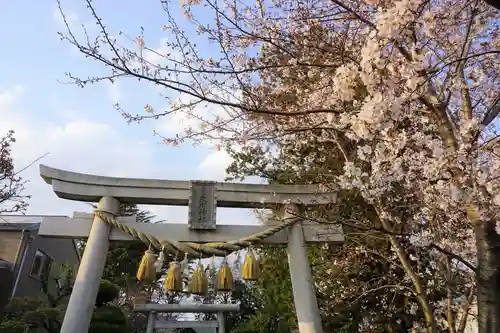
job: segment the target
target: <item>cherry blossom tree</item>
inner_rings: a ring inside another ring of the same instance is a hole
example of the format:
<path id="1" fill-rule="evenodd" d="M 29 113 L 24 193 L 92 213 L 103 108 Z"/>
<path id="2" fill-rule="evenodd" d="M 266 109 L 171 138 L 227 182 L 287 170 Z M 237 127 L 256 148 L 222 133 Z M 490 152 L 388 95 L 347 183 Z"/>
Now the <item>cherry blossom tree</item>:
<path id="1" fill-rule="evenodd" d="M 490 5 L 497 9 L 500 9 L 500 2 L 496 0 L 485 0 L 485 2 L 486 2 Z"/>
<path id="2" fill-rule="evenodd" d="M 338 223 L 343 225 L 346 241 L 340 249 L 323 246 L 310 248 L 310 258 L 316 284 L 320 309 L 322 313 L 324 329 L 329 332 L 338 332 L 340 326 L 342 332 L 405 332 L 415 324 L 421 322 L 423 314 L 411 292 L 413 285 L 386 238 L 386 232 L 372 223 L 368 218 L 372 213 L 355 191 L 345 191 L 339 200 L 342 205 L 334 204 L 308 212 L 308 218 L 321 223 Z M 337 150 L 334 143 L 326 143 L 303 136 L 298 140 L 307 143 L 299 146 L 294 142 L 281 145 L 280 155 L 270 158 L 263 152 L 255 149 L 244 152 L 231 152 L 235 160 L 228 170 L 234 177 L 257 176 L 268 179 L 270 183 L 298 184 L 325 183 L 327 178 L 342 173 L 341 153 Z M 400 244 L 409 257 L 409 264 L 412 270 L 417 271 L 426 285 L 426 298 L 435 307 L 433 315 L 446 327 L 449 321 L 455 332 L 464 332 L 471 319 L 470 315 L 462 316 L 469 304 L 474 285 L 472 269 L 455 270 L 456 260 L 463 260 L 458 256 L 453 257 L 430 244 L 424 248 L 412 245 L 407 234 L 394 230 L 394 234 L 401 240 Z M 280 286 L 284 278 L 273 276 L 262 282 L 262 292 L 273 291 L 273 285 Z M 265 260 L 274 261 L 280 252 L 267 250 L 263 253 Z M 329 153 L 327 158 L 317 152 L 326 149 Z M 286 300 L 273 300 L 273 302 L 286 302 Z M 452 306 L 448 307 L 448 301 L 452 301 Z"/>
<path id="3" fill-rule="evenodd" d="M 320 182 L 324 189 L 357 194 L 363 201 L 366 227 L 382 233 L 391 246 L 392 254 L 402 267 L 409 282 L 408 295 L 416 300 L 424 314 L 425 323 L 415 323 L 415 330 L 461 332 L 458 317 L 466 315 L 472 304 L 477 302 L 480 333 L 500 332 L 500 271 L 499 232 L 500 140 L 496 121 L 499 111 L 499 14 L 485 2 L 467 0 L 329 1 L 317 0 L 306 2 L 291 0 L 267 2 L 260 0 L 254 5 L 239 1 L 187 0 L 180 7 L 176 2 L 162 1 L 165 17 L 164 31 L 169 37 L 162 50 L 151 48 L 145 30 L 135 39 L 123 31 L 114 39 L 89 0 L 87 5 L 101 31 L 96 35 L 79 39 L 69 24 L 61 37 L 87 56 L 96 59 L 110 69 L 109 75 L 84 78 L 71 72 L 68 77 L 78 85 L 134 77 L 165 89 L 170 106 L 164 111 L 146 101 L 143 112 L 133 114 L 120 104 L 115 106 L 128 121 L 165 118 L 183 120 L 186 129 L 174 135 L 156 133 L 167 144 L 177 145 L 187 140 L 212 144 L 217 148 L 245 151 L 259 149 L 271 157 L 284 146 L 298 148 L 317 140 L 315 157 L 326 159 L 331 155 L 332 144 L 342 157 L 340 175 L 325 170 Z M 414 264 L 415 258 L 428 258 L 448 277 L 442 281 L 449 286 L 458 275 L 464 287 L 461 298 L 450 291 L 446 302 L 434 302 L 429 298 L 434 272 Z M 188 28 L 204 37 L 201 46 L 194 43 Z M 185 22 L 175 21 L 173 11 L 184 12 Z M 310 161 L 304 160 L 300 169 L 307 171 Z M 367 319 L 365 330 L 370 332 L 370 323 Z"/>

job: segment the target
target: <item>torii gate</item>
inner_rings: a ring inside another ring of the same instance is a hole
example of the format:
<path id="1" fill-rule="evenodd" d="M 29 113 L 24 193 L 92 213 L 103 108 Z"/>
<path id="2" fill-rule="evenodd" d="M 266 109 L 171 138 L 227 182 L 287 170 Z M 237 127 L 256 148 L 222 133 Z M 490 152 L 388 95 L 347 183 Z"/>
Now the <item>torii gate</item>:
<path id="1" fill-rule="evenodd" d="M 320 193 L 319 188 L 313 185 L 276 185 L 242 184 L 222 182 L 188 181 L 106 177 L 71 172 L 40 165 L 40 174 L 47 183 L 52 185 L 54 191 L 59 198 L 87 202 L 98 202 L 100 210 L 108 216 L 116 215 L 119 211 L 119 203 L 189 206 L 189 224 L 145 224 L 135 222 L 135 217 L 117 217 L 122 224 L 133 227 L 138 231 L 148 233 L 160 239 L 171 239 L 181 242 L 192 242 L 203 243 L 235 240 L 267 229 L 272 225 L 283 223 L 278 221 L 271 221 L 266 226 L 232 225 L 215 225 L 216 207 L 247 208 L 269 208 L 284 207 L 284 219 L 295 217 L 301 206 L 322 205 L 331 203 L 336 198 L 336 193 Z M 88 238 L 65 315 L 61 333 L 87 333 L 107 255 L 110 240 L 129 241 L 133 238 L 104 222 L 99 216 L 90 214 L 75 214 L 74 218 L 48 217 L 43 220 L 39 232 L 41 236 L 73 238 Z M 269 244 L 286 244 L 295 305 L 300 333 L 323 333 L 313 279 L 307 255 L 306 243 L 343 243 L 344 239 L 341 226 L 335 225 L 320 225 L 307 221 L 302 221 L 262 241 Z"/>

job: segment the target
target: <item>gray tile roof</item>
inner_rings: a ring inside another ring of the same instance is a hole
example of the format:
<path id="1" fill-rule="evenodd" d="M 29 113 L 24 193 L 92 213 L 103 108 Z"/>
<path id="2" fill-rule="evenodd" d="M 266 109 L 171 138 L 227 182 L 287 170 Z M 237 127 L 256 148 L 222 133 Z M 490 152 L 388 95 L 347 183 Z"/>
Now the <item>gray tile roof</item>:
<path id="1" fill-rule="evenodd" d="M 38 229 L 44 217 L 49 217 L 58 216 L 60 215 L 0 215 L 0 230 L 6 230 L 13 229 L 11 230 L 30 229 L 34 230 Z"/>

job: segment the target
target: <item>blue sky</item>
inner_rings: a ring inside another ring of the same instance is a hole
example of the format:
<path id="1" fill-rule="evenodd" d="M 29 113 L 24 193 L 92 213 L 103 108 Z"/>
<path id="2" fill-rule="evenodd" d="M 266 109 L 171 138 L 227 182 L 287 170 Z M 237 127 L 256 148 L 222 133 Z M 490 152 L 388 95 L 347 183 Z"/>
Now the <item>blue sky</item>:
<path id="1" fill-rule="evenodd" d="M 161 108 L 165 103 L 155 87 L 133 81 L 123 82 L 113 85 L 106 83 L 91 85 L 83 89 L 73 85 L 57 82 L 66 80 L 65 71 L 80 75 L 98 75 L 106 72 L 102 65 L 81 55 L 69 44 L 61 41 L 56 32 L 64 30 L 55 0 L 47 1 L 19 1 L 3 4 L 0 14 L 0 29 L 9 34 L 4 34 L 0 65 L 0 133 L 15 129 L 18 142 L 14 147 L 15 165 L 20 168 L 48 152 L 40 163 L 55 167 L 80 172 L 114 176 L 175 179 L 202 179 L 223 180 L 229 157 L 223 152 L 218 152 L 211 146 L 193 148 L 188 143 L 178 149 L 159 144 L 159 139 L 153 136 L 153 129 L 169 132 L 176 124 L 169 124 L 168 120 L 144 122 L 140 124 L 127 124 L 113 106 L 117 100 L 128 111 L 141 113 L 144 105 L 148 103 Z M 169 37 L 161 29 L 166 18 L 161 8 L 160 1 L 141 2 L 131 0 L 116 2 L 97 0 L 94 3 L 100 15 L 116 36 L 121 29 L 133 38 L 139 35 L 141 24 L 145 29 L 146 45 L 153 48 L 161 47 L 161 40 Z M 89 211 L 85 204 L 58 199 L 38 175 L 38 166 L 34 165 L 23 174 L 29 181 L 27 192 L 32 198 L 28 214 L 56 214 L 71 215 L 73 211 Z M 96 29 L 82 0 L 62 0 L 68 21 L 76 27 L 82 24 L 91 29 Z M 184 222 L 187 216 L 186 208 L 158 207 L 149 207 L 160 219 L 172 222 Z M 254 219 L 249 211 L 224 210 L 219 215 L 222 223 L 252 223 Z M 179 7 L 178 15 L 181 22 L 182 13 Z"/>

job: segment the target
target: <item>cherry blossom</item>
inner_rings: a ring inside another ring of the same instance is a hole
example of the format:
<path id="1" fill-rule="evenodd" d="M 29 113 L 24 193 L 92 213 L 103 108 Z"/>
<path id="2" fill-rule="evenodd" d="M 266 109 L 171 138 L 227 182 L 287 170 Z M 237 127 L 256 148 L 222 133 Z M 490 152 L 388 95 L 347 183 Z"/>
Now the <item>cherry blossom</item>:
<path id="1" fill-rule="evenodd" d="M 485 3 L 469 0 L 329 1 L 317 0 L 307 3 L 291 0 L 259 1 L 256 5 L 225 0 L 223 5 L 207 0 L 174 3 L 162 2 L 168 19 L 163 29 L 176 36 L 177 41 L 166 43 L 171 52 L 162 56 L 162 64 L 147 62 L 148 48 L 141 37 L 141 52 L 126 47 L 115 55 L 117 62 L 68 34 L 64 37 L 86 55 L 104 63 L 122 76 L 146 76 L 154 84 L 169 92 L 171 110 L 159 114 L 152 105 L 144 110 L 153 114 L 133 116 L 122 110 L 129 121 L 139 121 L 148 117 L 172 117 L 176 114 L 196 121 L 174 135 L 157 133 L 166 143 L 179 144 L 187 140 L 215 144 L 216 149 L 264 152 L 270 161 L 286 149 L 300 151 L 314 144 L 316 150 L 299 162 L 291 158 L 280 161 L 280 167 L 292 170 L 300 176 L 320 161 L 327 161 L 335 148 L 343 157 L 338 175 L 333 170 L 318 176 L 324 189 L 358 194 L 374 214 L 360 222 L 361 226 L 382 232 L 391 245 L 390 260 L 404 267 L 405 277 L 402 287 L 414 300 L 407 312 L 423 311 L 426 322 L 416 322 L 414 332 L 461 332 L 477 302 L 480 332 L 494 333 L 495 327 L 485 330 L 494 321 L 482 315 L 497 305 L 493 294 L 487 295 L 487 284 L 477 284 L 476 272 L 481 280 L 500 263 L 489 240 L 500 235 L 500 145 L 497 117 L 500 111 L 499 100 L 499 15 Z M 183 10 L 194 32 L 204 36 L 215 51 L 206 56 L 173 21 L 172 10 Z M 371 332 L 373 319 L 367 314 L 359 332 Z M 69 75 L 78 84 L 95 83 L 109 77 L 98 77 L 85 80 Z M 446 290 L 450 293 L 438 300 L 431 297 L 436 290 Z M 339 288 L 342 298 L 358 291 Z M 357 256 L 368 249 L 356 249 Z M 101 35 L 101 43 L 110 43 Z M 273 171 L 270 162 L 265 171 Z"/>

